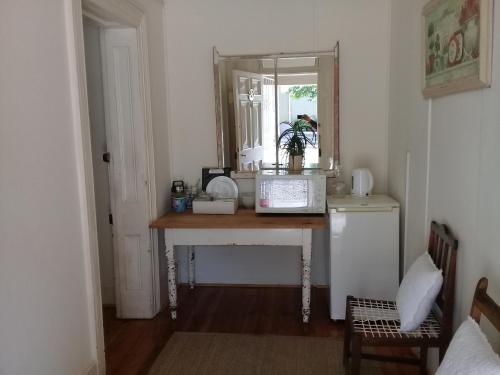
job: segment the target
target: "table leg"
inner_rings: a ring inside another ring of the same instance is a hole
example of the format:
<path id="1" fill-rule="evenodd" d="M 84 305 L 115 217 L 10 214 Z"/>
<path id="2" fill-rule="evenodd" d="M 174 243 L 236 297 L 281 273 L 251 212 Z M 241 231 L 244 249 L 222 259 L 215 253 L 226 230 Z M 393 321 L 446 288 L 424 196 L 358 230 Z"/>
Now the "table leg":
<path id="1" fill-rule="evenodd" d="M 188 246 L 188 277 L 189 287 L 192 291 L 193 290 L 195 286 L 195 247 L 193 246 Z"/>
<path id="2" fill-rule="evenodd" d="M 302 315 L 304 323 L 308 323 L 310 318 L 310 311 L 311 289 L 311 266 L 312 244 L 312 229 L 303 229 L 302 232 Z"/>
<path id="3" fill-rule="evenodd" d="M 174 247 L 173 243 L 172 234 L 167 228 L 165 231 L 165 244 L 166 250 L 168 281 L 169 303 L 169 307 L 171 315 L 172 320 L 176 320 L 177 314 L 176 310 L 177 308 L 177 302 L 176 269 Z"/>

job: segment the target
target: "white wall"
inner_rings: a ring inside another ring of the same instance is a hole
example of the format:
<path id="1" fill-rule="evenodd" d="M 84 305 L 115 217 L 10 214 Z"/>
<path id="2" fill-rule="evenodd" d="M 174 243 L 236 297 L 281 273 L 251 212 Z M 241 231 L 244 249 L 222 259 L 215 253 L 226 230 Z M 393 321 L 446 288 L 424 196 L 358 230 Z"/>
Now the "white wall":
<path id="1" fill-rule="evenodd" d="M 73 125 L 67 44 L 66 22 L 72 22 L 65 6 L 72 0 L 56 0 L 43 3 L 31 0 L 7 0 L 0 3 L 0 46 L 2 53 L 0 65 L 0 297 L 3 302 L 0 314 L 0 374 L 44 375 L 90 374 L 96 359 L 91 318 L 88 303 L 93 298 L 87 295 L 86 264 L 83 242 L 74 130 Z M 168 140 L 165 74 L 165 58 L 163 20 L 163 3 L 153 0 L 137 0 L 146 13 L 150 60 L 151 100 L 155 151 L 158 216 L 168 208 L 168 186 L 170 182 L 170 161 L 168 155 Z"/>
<path id="2" fill-rule="evenodd" d="M 299 98 L 301 99 L 290 100 L 290 107 L 291 117 L 292 121 L 297 119 L 297 115 L 307 114 L 311 116 L 314 115 L 317 119 L 318 105 L 317 100 L 310 100 L 307 98 Z"/>
<path id="3" fill-rule="evenodd" d="M 426 246 L 426 231 L 427 227 L 426 216 L 427 142 L 428 135 L 427 126 L 428 102 L 423 99 L 421 92 L 420 52 L 420 16 L 422 5 L 426 0 L 404 0 L 392 2 L 391 21 L 391 54 L 390 77 L 389 149 L 388 168 L 389 175 L 388 184 L 388 192 L 402 204 L 401 209 L 402 219 L 408 210 L 407 252 L 405 261 L 406 265 L 411 264 Z M 405 202 L 406 152 L 410 153 L 410 177 L 408 189 L 408 203 Z M 404 221 L 401 220 L 401 244 L 404 240 Z"/>
<path id="4" fill-rule="evenodd" d="M 353 167 L 367 166 L 375 173 L 375 191 L 385 192 L 387 188 L 387 165 L 389 33 L 389 1 L 318 0 L 309 2 L 295 0 L 257 1 L 233 0 L 198 1 L 166 0 L 166 25 L 169 92 L 169 125 L 172 143 L 172 178 L 182 178 L 193 184 L 201 175 L 201 167 L 217 165 L 212 60 L 212 47 L 216 46 L 222 54 L 238 54 L 307 51 L 332 49 L 338 39 L 341 43 L 341 158 L 348 177 Z M 283 283 L 298 281 L 297 264 L 286 264 L 275 259 L 286 259 L 290 250 L 274 248 L 252 253 L 258 258 L 258 267 L 251 270 L 241 269 L 238 277 L 224 273 L 218 268 L 221 263 L 226 269 L 243 267 L 249 249 L 231 249 L 231 259 L 223 257 L 226 250 L 220 249 L 205 250 L 197 265 L 198 278 L 205 282 L 238 282 L 243 279 L 255 282 L 279 279 Z M 314 250 L 313 278 L 319 283 L 326 284 L 325 260 L 325 246 L 317 245 Z M 178 256 L 183 263 L 187 257 L 182 250 Z M 303 20 L 303 27 L 294 27 L 299 20 Z M 322 243 L 323 233 L 314 236 Z"/>
<path id="5" fill-rule="evenodd" d="M 92 157 L 94 176 L 94 186 L 96 205 L 96 213 L 99 249 L 99 260 L 102 302 L 106 305 L 115 305 L 114 266 L 112 229 L 108 216 L 111 212 L 108 166 L 103 160 L 102 155 L 108 151 L 106 137 L 104 103 L 100 32 L 99 25 L 87 18 L 83 19 L 84 35 L 88 98 L 92 146 Z"/>
<path id="6" fill-rule="evenodd" d="M 166 12 L 170 121 L 172 136 L 172 152 L 173 178 L 183 177 L 193 184 L 200 175 L 202 166 L 217 165 L 212 62 L 212 47 L 216 46 L 222 54 L 232 54 L 305 51 L 332 49 L 337 40 L 341 40 L 341 157 L 349 177 L 352 167 L 369 166 L 374 172 L 377 191 L 385 192 L 387 175 L 387 103 L 389 52 L 389 1 L 316 0 L 311 2 L 282 0 L 271 1 L 259 0 L 249 2 L 244 0 L 187 1 L 179 0 L 166 0 Z M 303 20 L 303 27 L 294 27 L 299 20 Z"/>
<path id="7" fill-rule="evenodd" d="M 407 149 L 412 151 L 411 173 L 413 177 L 410 185 L 411 199 L 407 207 L 409 218 L 409 235 L 408 258 L 412 260 L 424 249 L 425 230 L 423 224 L 427 228 L 431 219 L 448 224 L 460 241 L 458 257 L 455 320 L 455 328 L 469 313 L 474 289 L 480 277 L 485 276 L 490 280 L 490 292 L 494 299 L 500 300 L 500 231 L 500 198 L 498 191 L 500 180 L 500 149 L 498 145 L 500 141 L 500 86 L 498 80 L 500 76 L 500 33 L 495 34 L 493 65 L 493 86 L 489 89 L 458 94 L 427 101 L 422 100 L 420 93 L 420 47 L 419 36 L 421 31 L 420 16 L 424 1 L 404 0 L 394 0 L 392 4 L 391 105 L 389 149 L 389 191 L 397 196 L 404 196 L 404 155 Z M 496 348 L 500 351 L 500 337 L 487 327 L 487 331 Z M 495 8 L 495 24 L 500 23 L 500 7 Z M 427 203 L 429 208 L 427 220 L 421 210 Z M 428 128 L 431 128 L 429 150 L 426 141 Z M 429 186 L 428 203 L 425 198 L 425 186 L 427 182 Z M 429 180 L 425 180 L 429 163 Z M 428 151 L 431 158 L 426 157 Z"/>
<path id="8" fill-rule="evenodd" d="M 84 264 L 83 242 L 82 238 L 73 123 L 70 96 L 69 72 L 63 0 L 44 2 L 33 0 L 5 0 L 0 3 L 0 48 L 2 52 L 0 63 L 0 297 L 2 304 L 0 311 L 0 373 L 12 375 L 53 375 L 82 374 L 92 364 L 93 356 Z"/>

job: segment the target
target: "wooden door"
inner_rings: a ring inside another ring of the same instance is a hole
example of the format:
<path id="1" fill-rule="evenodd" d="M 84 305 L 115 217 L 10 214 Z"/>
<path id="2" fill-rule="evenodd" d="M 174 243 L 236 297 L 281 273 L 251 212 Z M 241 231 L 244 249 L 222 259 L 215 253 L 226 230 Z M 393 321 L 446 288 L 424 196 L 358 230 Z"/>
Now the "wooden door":
<path id="1" fill-rule="evenodd" d="M 149 229 L 149 200 L 144 110 L 141 98 L 138 64 L 137 38 L 135 29 L 104 29 L 101 38 L 102 50 L 107 140 L 111 156 L 109 169 L 112 204 L 117 314 L 121 318 L 150 318 L 154 315 L 153 291 L 152 246 Z"/>

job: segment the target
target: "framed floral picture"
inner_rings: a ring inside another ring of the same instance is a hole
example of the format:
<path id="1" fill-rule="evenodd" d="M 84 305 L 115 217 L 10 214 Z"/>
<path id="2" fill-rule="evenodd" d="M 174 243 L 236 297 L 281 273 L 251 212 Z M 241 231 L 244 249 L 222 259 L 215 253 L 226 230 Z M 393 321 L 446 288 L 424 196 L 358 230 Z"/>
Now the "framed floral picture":
<path id="1" fill-rule="evenodd" d="M 493 0 L 432 0 L 423 9 L 423 90 L 424 98 L 436 97 L 464 91 L 487 87 L 491 86 L 491 73 L 493 16 Z"/>

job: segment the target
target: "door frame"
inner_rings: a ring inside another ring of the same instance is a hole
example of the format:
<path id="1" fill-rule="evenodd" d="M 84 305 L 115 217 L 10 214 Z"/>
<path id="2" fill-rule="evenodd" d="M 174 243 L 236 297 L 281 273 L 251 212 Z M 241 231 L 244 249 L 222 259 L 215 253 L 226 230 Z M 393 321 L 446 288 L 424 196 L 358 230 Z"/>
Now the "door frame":
<path id="1" fill-rule="evenodd" d="M 83 26 L 84 15 L 104 26 L 120 25 L 135 28 L 137 32 L 141 96 L 144 108 L 145 124 L 146 156 L 149 187 L 149 206 L 150 220 L 154 219 L 157 213 L 157 195 L 155 177 L 152 116 L 150 93 L 149 57 L 147 39 L 147 23 L 144 10 L 133 0 L 64 0 L 71 93 L 77 172 L 79 184 L 80 208 L 82 223 L 82 238 L 85 251 L 84 258 L 87 283 L 86 287 L 89 310 L 89 320 L 91 328 L 91 344 L 96 363 L 91 367 L 89 374 L 105 374 L 105 356 L 102 303 L 99 268 L 99 251 L 98 246 L 90 127 L 86 77 Z M 152 261 L 155 313 L 160 310 L 160 291 L 158 239 L 151 230 Z"/>

